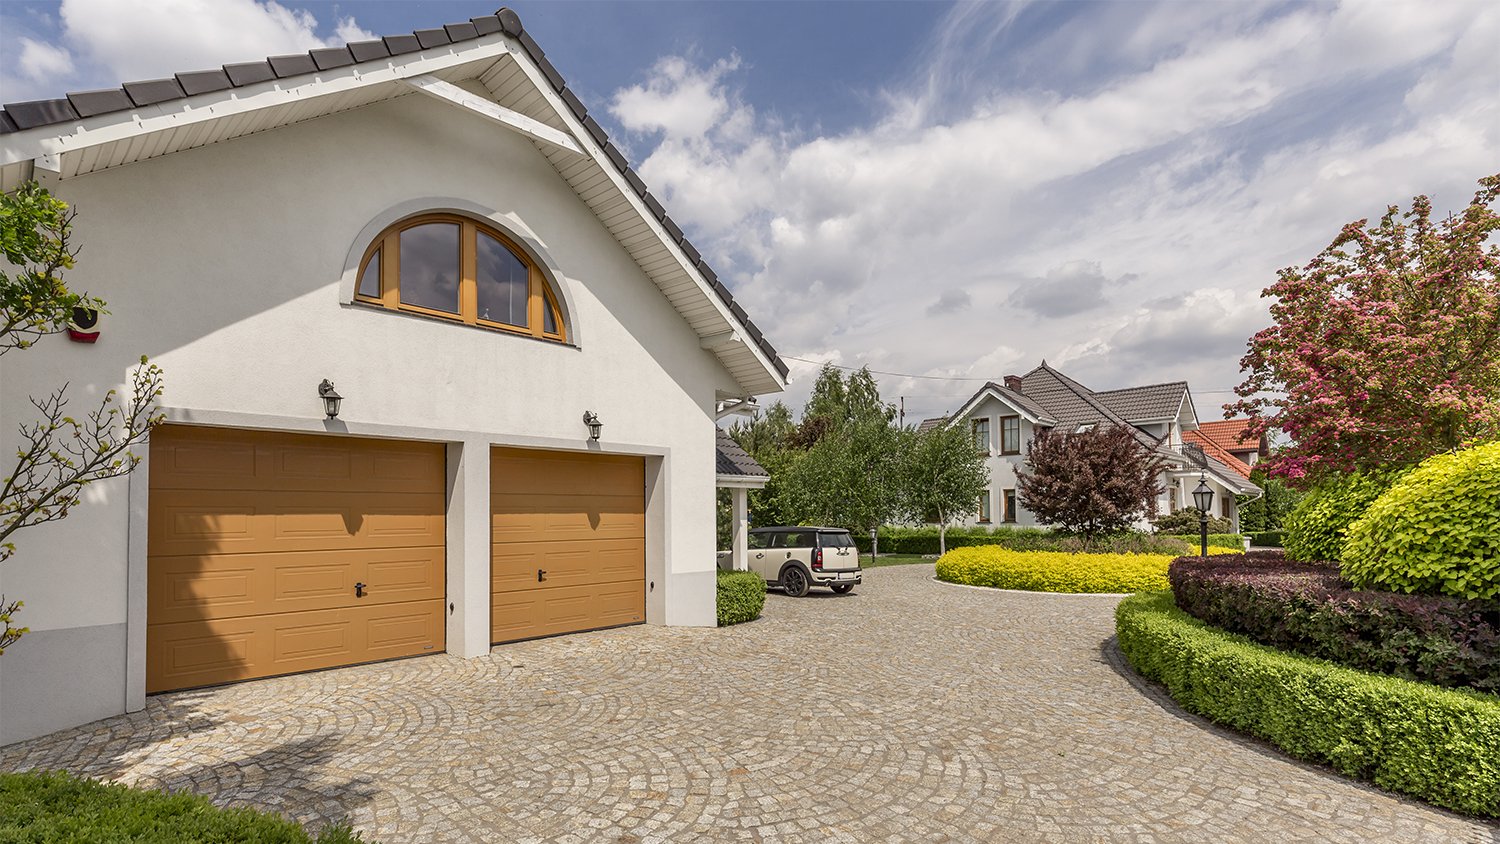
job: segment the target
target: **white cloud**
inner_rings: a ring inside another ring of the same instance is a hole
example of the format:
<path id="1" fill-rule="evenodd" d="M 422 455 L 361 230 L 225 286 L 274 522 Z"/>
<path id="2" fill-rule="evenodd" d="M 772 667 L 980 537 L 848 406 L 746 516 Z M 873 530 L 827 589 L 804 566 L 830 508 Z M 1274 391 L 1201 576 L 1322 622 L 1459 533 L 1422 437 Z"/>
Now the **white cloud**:
<path id="1" fill-rule="evenodd" d="M 66 49 L 37 41 L 30 38 L 22 37 L 19 59 L 19 71 L 27 79 L 34 82 L 44 83 L 57 77 L 69 75 L 73 68 L 72 57 Z"/>
<path id="2" fill-rule="evenodd" d="M 987 4 L 957 7 L 935 36 L 925 69 L 882 98 L 882 111 L 866 125 L 822 135 L 764 120 L 743 102 L 735 86 L 748 73 L 734 57 L 712 64 L 677 56 L 658 62 L 647 80 L 617 93 L 613 112 L 647 151 L 641 169 L 776 344 L 788 353 L 814 358 L 835 339 L 844 363 L 915 373 L 997 378 L 1048 357 L 1099 388 L 1186 377 L 1202 391 L 1233 386 L 1245 340 L 1268 318 L 1260 293 L 1281 266 L 1308 261 L 1347 222 L 1426 191 L 1445 209 L 1464 203 L 1500 148 L 1500 69 L 1492 62 L 1500 9 L 1478 4 L 1360 4 L 1274 8 L 1201 4 L 1185 17 L 1178 3 L 1075 16 L 1067 28 L 1036 37 L 1036 52 L 1017 59 L 1042 64 L 1068 39 L 1090 43 L 1123 72 L 1080 83 L 1016 86 L 983 59 L 982 49 L 1028 50 L 1015 39 L 1024 8 Z M 886 378 L 887 391 L 913 389 L 913 382 Z"/>

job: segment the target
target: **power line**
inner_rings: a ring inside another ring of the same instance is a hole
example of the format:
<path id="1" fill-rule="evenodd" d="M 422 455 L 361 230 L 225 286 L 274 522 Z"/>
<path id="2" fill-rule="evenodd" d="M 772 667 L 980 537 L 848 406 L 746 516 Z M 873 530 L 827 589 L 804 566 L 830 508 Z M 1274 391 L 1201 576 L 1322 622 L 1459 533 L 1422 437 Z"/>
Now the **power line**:
<path id="1" fill-rule="evenodd" d="M 869 369 L 870 374 L 882 375 L 892 377 L 941 381 L 990 382 L 995 379 L 978 377 L 938 376 L 913 374 Z M 820 361 L 781 353 L 780 357 L 820 366 L 831 366 L 837 369 L 848 371 L 857 371 L 868 367 L 858 367 L 836 364 L 829 361 Z M 1191 388 L 1192 392 L 1200 394 L 1233 394 L 1237 392 L 1232 389 L 1202 390 Z"/>

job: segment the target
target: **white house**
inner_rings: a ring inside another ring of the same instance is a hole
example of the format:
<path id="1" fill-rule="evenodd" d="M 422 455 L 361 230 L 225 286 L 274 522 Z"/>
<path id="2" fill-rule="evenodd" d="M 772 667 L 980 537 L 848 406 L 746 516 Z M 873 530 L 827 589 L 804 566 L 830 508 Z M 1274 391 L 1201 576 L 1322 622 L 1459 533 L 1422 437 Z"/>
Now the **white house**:
<path id="1" fill-rule="evenodd" d="M 1235 496 L 1261 493 L 1248 477 L 1215 456 L 1184 441 L 1184 432 L 1195 431 L 1200 425 L 1186 381 L 1106 391 L 1093 391 L 1043 362 L 1024 376 L 1006 376 L 1001 383 L 988 382 L 952 416 L 924 420 L 921 429 L 947 424 L 965 424 L 974 434 L 976 446 L 986 453 L 991 483 L 964 524 L 1038 526 L 1035 517 L 1020 503 L 1016 469 L 1024 464 L 1029 443 L 1039 428 L 1082 432 L 1105 424 L 1130 428 L 1143 448 L 1160 455 L 1167 462 L 1160 481 L 1164 491 L 1157 503 L 1162 514 L 1192 506 L 1191 493 L 1202 476 L 1214 491 L 1216 514 L 1230 520 L 1238 531 L 1239 519 Z"/>
<path id="2" fill-rule="evenodd" d="M 788 370 L 510 11 L 440 28 L 6 107 L 0 114 L 0 189 L 36 178 L 76 209 L 80 262 L 67 281 L 109 303 L 96 344 L 56 336 L 0 359 L 0 451 L 14 453 L 29 401 L 68 381 L 75 410 L 124 385 L 142 353 L 166 371 L 165 417 L 133 475 L 94 486 L 67 519 L 17 533 L 18 554 L 0 568 L 0 590 L 27 603 L 18 621 L 32 630 L 0 659 L 0 744 L 143 707 L 149 693 L 420 654 L 484 655 L 494 643 L 623 624 L 714 625 L 716 406 L 783 389 Z M 344 398 L 336 418 L 326 415 L 319 387 L 326 378 Z"/>

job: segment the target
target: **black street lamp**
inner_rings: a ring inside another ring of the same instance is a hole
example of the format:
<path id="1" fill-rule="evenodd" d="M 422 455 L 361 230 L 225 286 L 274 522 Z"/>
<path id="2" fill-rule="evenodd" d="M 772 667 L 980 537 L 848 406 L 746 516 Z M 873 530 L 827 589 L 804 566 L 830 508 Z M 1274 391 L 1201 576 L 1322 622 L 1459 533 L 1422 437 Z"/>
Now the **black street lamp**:
<path id="1" fill-rule="evenodd" d="M 332 419 L 337 417 L 340 409 L 342 398 L 334 389 L 333 383 L 327 379 L 323 379 L 318 388 L 319 397 L 323 400 L 327 418 Z"/>
<path id="2" fill-rule="evenodd" d="M 1201 556 L 1207 557 L 1209 512 L 1212 506 L 1214 494 L 1212 490 L 1206 483 L 1206 478 L 1200 475 L 1200 483 L 1192 494 L 1195 505 L 1200 512 Z"/>

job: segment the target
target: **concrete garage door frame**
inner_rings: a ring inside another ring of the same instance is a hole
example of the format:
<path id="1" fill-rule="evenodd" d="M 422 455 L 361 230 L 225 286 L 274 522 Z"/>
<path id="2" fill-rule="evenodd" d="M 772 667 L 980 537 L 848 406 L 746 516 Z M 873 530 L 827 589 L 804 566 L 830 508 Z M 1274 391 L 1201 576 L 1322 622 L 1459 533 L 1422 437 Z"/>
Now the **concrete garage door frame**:
<path id="1" fill-rule="evenodd" d="M 172 424 L 435 442 L 446 444 L 447 482 L 446 537 L 446 591 L 448 603 L 445 627 L 447 654 L 464 658 L 476 658 L 490 652 L 491 525 L 490 502 L 490 454 L 493 446 L 634 456 L 644 458 L 646 543 L 646 624 L 665 624 L 664 585 L 667 571 L 667 541 L 672 448 L 623 442 L 591 442 L 584 430 L 574 437 L 540 437 L 501 432 L 472 431 L 255 414 L 164 406 L 165 422 Z M 148 449 L 140 448 L 141 464 L 128 476 L 129 518 L 128 528 L 125 709 L 128 713 L 144 709 L 146 701 L 147 574 L 150 470 Z"/>

